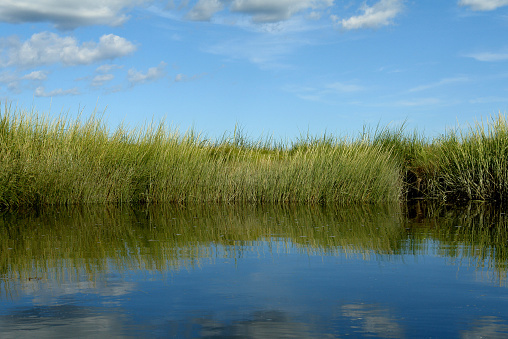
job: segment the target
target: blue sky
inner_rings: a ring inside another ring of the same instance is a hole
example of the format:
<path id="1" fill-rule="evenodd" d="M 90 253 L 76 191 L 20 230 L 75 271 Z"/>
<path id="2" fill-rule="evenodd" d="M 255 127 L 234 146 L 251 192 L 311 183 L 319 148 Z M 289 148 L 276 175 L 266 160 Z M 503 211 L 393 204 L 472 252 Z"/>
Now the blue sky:
<path id="1" fill-rule="evenodd" d="M 90 115 L 97 106 L 113 129 L 122 121 L 133 128 L 149 121 L 162 119 L 183 131 L 192 127 L 211 139 L 232 131 L 237 123 L 251 139 L 268 136 L 292 140 L 303 134 L 318 136 L 326 132 L 338 135 L 358 135 L 364 126 L 400 125 L 404 120 L 408 128 L 434 137 L 448 128 L 477 121 L 499 113 L 508 113 L 508 0 L 459 0 L 449 1 L 369 0 L 365 1 L 331 0 L 2 0 L 0 4 L 0 100 L 19 107 L 57 115 L 64 112 L 74 118 L 81 109 L 84 116 Z"/>

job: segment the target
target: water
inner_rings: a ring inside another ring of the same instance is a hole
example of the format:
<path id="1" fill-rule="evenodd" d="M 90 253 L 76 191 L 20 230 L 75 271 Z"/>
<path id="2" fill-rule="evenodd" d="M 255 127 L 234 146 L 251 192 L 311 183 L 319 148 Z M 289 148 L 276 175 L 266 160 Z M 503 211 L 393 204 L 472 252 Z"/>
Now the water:
<path id="1" fill-rule="evenodd" d="M 415 205 L 410 208 L 395 206 L 363 206 L 354 208 L 221 206 L 91 207 L 46 209 L 29 213 L 3 214 L 0 218 L 0 338 L 132 337 L 231 338 L 300 338 L 371 337 L 394 338 L 437 337 L 468 338 L 508 336 L 508 287 L 507 281 L 508 245 L 508 217 L 502 209 L 479 205 L 451 209 L 432 205 Z"/>

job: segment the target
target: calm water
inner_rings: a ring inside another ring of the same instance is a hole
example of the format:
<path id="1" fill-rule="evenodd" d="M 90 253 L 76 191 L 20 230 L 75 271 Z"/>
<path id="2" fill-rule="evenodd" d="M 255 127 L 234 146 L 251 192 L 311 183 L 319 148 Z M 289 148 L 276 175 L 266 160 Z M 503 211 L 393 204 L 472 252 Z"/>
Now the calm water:
<path id="1" fill-rule="evenodd" d="M 502 209 L 478 205 L 455 209 L 416 204 L 410 208 L 397 206 L 367 206 L 345 209 L 313 207 L 281 208 L 243 206 L 182 207 L 166 206 L 150 208 L 109 207 L 61 208 L 14 215 L 0 215 L 0 338 L 116 337 L 249 338 L 292 338 L 379 337 L 394 338 L 437 337 L 468 338 L 508 336 L 508 217 Z"/>

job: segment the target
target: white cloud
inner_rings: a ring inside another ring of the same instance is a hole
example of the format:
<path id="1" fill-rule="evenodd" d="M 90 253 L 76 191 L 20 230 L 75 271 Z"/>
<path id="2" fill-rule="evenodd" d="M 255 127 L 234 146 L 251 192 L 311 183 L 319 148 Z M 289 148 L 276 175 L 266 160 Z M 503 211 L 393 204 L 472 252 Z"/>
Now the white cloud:
<path id="1" fill-rule="evenodd" d="M 459 3 L 460 6 L 469 6 L 472 10 L 477 11 L 489 11 L 494 10 L 500 7 L 507 6 L 508 4 L 508 0 L 460 0 Z"/>
<path id="2" fill-rule="evenodd" d="M 23 80 L 36 81 L 43 81 L 47 79 L 48 72 L 42 71 L 35 71 L 30 73 L 20 76 L 18 72 L 4 72 L 0 73 L 0 84 L 5 84 L 10 91 L 17 92 L 20 88 L 22 84 Z"/>
<path id="3" fill-rule="evenodd" d="M 99 42 L 88 42 L 80 44 L 74 37 L 61 37 L 55 33 L 45 32 L 33 34 L 29 40 L 22 42 L 13 37 L 0 41 L 0 50 L 4 50 L 0 57 L 0 65 L 8 66 L 31 67 L 56 63 L 62 63 L 66 65 L 90 64 L 104 60 L 113 59 L 127 55 L 135 51 L 137 46 L 123 38 L 112 34 L 100 36 Z"/>
<path id="4" fill-rule="evenodd" d="M 17 91 L 19 90 L 20 82 L 19 76 L 11 72 L 3 72 L 1 73 L 0 74 L 0 84 L 5 84 L 9 90 L 13 91 Z"/>
<path id="5" fill-rule="evenodd" d="M 180 73 L 176 75 L 174 81 L 177 82 L 186 82 L 196 80 L 201 78 L 207 75 L 207 73 L 196 74 L 190 77 L 184 74 Z"/>
<path id="6" fill-rule="evenodd" d="M 486 52 L 482 52 L 480 53 L 476 53 L 465 55 L 466 57 L 470 57 L 475 59 L 479 61 L 489 62 L 504 61 L 508 60 L 508 53 L 498 53 Z"/>
<path id="7" fill-rule="evenodd" d="M 164 9 L 169 10 L 174 9 L 175 7 L 174 1 L 172 0 L 168 0 L 164 8 Z"/>
<path id="8" fill-rule="evenodd" d="M 272 23 L 285 21 L 291 18 L 296 14 L 304 11 L 308 11 L 308 15 L 315 19 L 321 16 L 320 10 L 333 6 L 334 0 L 239 0 L 198 0 L 197 2 L 186 15 L 187 19 L 195 21 L 209 21 L 216 13 L 225 10 L 252 18 L 253 23 Z"/>
<path id="9" fill-rule="evenodd" d="M 47 76 L 48 72 L 42 71 L 34 71 L 22 77 L 22 79 L 43 81 L 47 79 Z"/>
<path id="10" fill-rule="evenodd" d="M 37 22 L 52 22 L 57 28 L 64 29 L 72 29 L 80 26 L 99 25 L 108 25 L 115 26 L 124 23 L 128 18 L 125 12 L 135 6 L 153 0 L 44 0 L 2 0 L 0 3 L 0 21 L 12 23 Z"/>
<path id="11" fill-rule="evenodd" d="M 331 18 L 347 30 L 366 28 L 377 28 L 383 26 L 390 25 L 395 17 L 403 10 L 403 0 L 380 0 L 379 2 L 370 7 L 365 4 L 360 8 L 364 14 L 340 20 L 337 16 L 333 15 Z"/>
<path id="12" fill-rule="evenodd" d="M 321 13 L 313 11 L 314 12 L 309 13 L 308 18 L 312 20 L 317 20 L 321 19 Z"/>
<path id="13" fill-rule="evenodd" d="M 66 90 L 60 89 L 56 89 L 52 91 L 47 92 L 44 87 L 41 86 L 36 88 L 34 95 L 37 97 L 52 97 L 56 96 L 73 95 L 78 95 L 80 91 L 76 88 L 74 88 Z"/>
<path id="14" fill-rule="evenodd" d="M 214 14 L 222 10 L 224 6 L 220 0 L 199 0 L 197 4 L 187 13 L 187 19 L 194 21 L 209 21 Z"/>
<path id="15" fill-rule="evenodd" d="M 146 83 L 144 82 L 154 81 L 163 77 L 167 74 L 165 70 L 167 64 L 165 62 L 161 62 L 157 67 L 153 67 L 148 69 L 147 73 L 139 72 L 133 68 L 128 70 L 128 80 L 131 84 L 133 86 L 137 84 Z"/>
<path id="16" fill-rule="evenodd" d="M 107 73 L 113 70 L 123 68 L 123 66 L 114 64 L 105 64 L 96 68 L 96 72 L 103 73 Z"/>
<path id="17" fill-rule="evenodd" d="M 110 74 L 100 74 L 102 75 L 97 75 L 93 78 L 92 82 L 92 86 L 101 86 L 106 82 L 110 81 L 114 79 L 114 75 Z"/>
<path id="18" fill-rule="evenodd" d="M 230 8 L 231 12 L 237 12 L 250 15 L 252 16 L 254 22 L 274 22 L 286 20 L 288 19 L 298 12 L 309 9 L 327 8 L 333 5 L 333 0 L 280 0 L 276 1 L 270 0 L 234 0 Z M 314 16 L 318 15 L 318 13 L 314 11 Z"/>
<path id="19" fill-rule="evenodd" d="M 189 4 L 189 0 L 181 0 L 180 5 L 179 4 L 178 9 L 182 9 L 187 7 Z"/>

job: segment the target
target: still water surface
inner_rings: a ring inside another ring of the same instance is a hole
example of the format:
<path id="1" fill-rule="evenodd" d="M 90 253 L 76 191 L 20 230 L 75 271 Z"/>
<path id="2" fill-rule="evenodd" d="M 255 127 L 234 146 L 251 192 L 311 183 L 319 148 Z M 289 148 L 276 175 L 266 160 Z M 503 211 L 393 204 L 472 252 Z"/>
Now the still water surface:
<path id="1" fill-rule="evenodd" d="M 95 207 L 59 208 L 0 216 L 0 338 L 134 337 L 229 338 L 302 338 L 371 337 L 394 338 L 436 337 L 467 338 L 508 337 L 508 217 L 502 209 L 479 205 L 455 209 L 417 204 L 409 208 L 398 206 L 362 206 L 353 208 L 220 206 Z"/>

